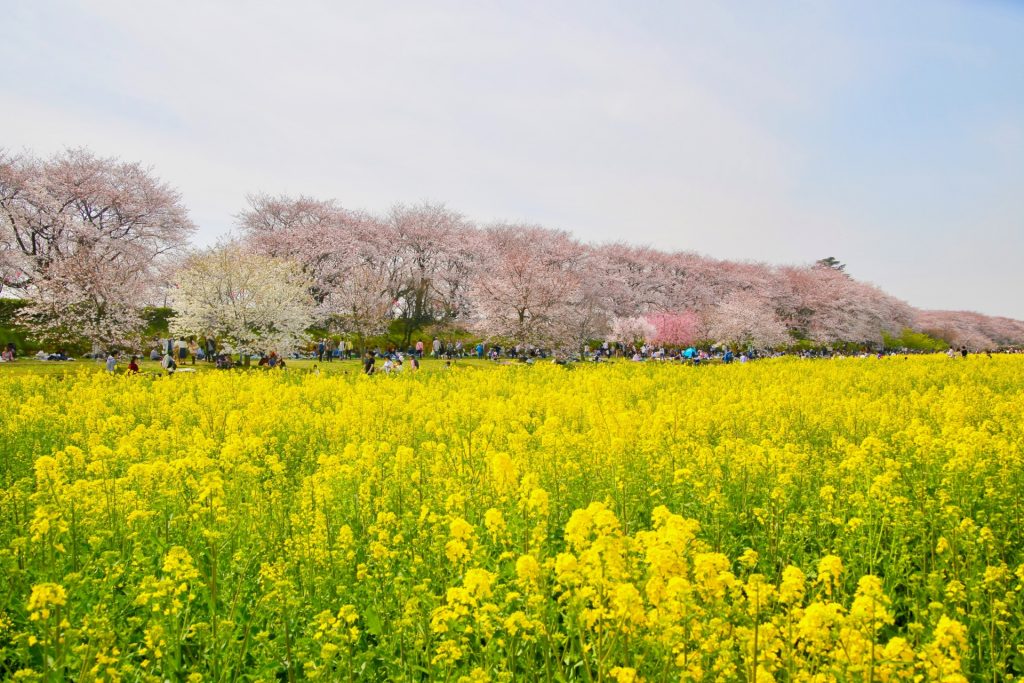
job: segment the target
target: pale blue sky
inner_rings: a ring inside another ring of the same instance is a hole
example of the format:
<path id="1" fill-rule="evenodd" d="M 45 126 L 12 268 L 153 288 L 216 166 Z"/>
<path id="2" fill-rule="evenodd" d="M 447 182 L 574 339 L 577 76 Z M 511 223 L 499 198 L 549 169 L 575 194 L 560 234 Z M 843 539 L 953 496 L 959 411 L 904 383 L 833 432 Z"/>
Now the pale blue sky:
<path id="1" fill-rule="evenodd" d="M 442 200 L 477 221 L 522 220 L 562 228 L 590 241 L 624 240 L 728 258 L 799 264 L 832 254 L 848 263 L 851 272 L 920 307 L 972 309 L 1024 319 L 1024 3 L 992 0 L 900 2 L 648 2 L 470 3 L 198 2 L 0 2 L 5 27 L 0 49 L 0 146 L 48 154 L 68 145 L 145 162 L 181 191 L 206 243 L 230 228 L 249 191 L 301 193 L 336 198 L 349 207 L 382 210 L 395 201 Z"/>

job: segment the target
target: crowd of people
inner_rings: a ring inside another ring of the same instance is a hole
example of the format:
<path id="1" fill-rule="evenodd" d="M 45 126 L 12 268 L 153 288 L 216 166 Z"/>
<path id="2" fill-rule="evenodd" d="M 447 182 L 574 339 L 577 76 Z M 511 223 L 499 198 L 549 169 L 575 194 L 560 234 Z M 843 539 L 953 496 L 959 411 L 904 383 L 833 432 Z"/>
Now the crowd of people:
<path id="1" fill-rule="evenodd" d="M 316 339 L 304 352 L 294 351 L 287 356 L 275 350 L 250 356 L 258 368 L 285 370 L 290 359 L 310 359 L 319 363 L 359 359 L 364 373 L 390 375 L 420 370 L 422 359 L 429 357 L 449 365 L 460 359 L 472 358 L 506 364 L 548 361 L 562 365 L 579 362 L 603 362 L 620 359 L 636 362 L 673 362 L 695 365 L 711 363 L 745 363 L 758 359 L 789 355 L 807 359 L 822 358 L 908 356 L 912 351 L 905 349 L 879 351 L 864 348 L 852 352 L 828 349 L 784 351 L 770 349 L 736 348 L 719 345 L 703 348 L 693 345 L 685 347 L 669 347 L 644 343 L 603 342 L 584 346 L 576 353 L 567 353 L 529 344 L 490 344 L 480 341 L 467 345 L 463 340 L 445 340 L 434 336 L 431 340 L 420 339 L 401 348 L 395 345 L 377 346 L 359 353 L 355 345 L 345 340 Z M 169 375 L 179 371 L 193 371 L 197 362 L 213 364 L 217 369 L 230 369 L 239 365 L 248 366 L 244 353 L 235 361 L 230 350 L 219 345 L 213 337 L 181 339 L 169 337 L 154 339 L 148 356 L 150 361 L 159 363 L 160 371 Z M 35 360 L 56 361 L 74 360 L 63 348 L 54 352 L 38 351 L 34 356 Z M 105 369 L 112 374 L 118 370 L 119 355 L 112 351 L 105 354 L 85 354 L 100 361 L 106 356 Z M 17 356 L 16 345 L 7 342 L 0 353 L 0 362 L 13 362 Z M 951 358 L 967 358 L 972 352 L 965 346 L 951 347 L 944 353 Z M 131 355 L 125 372 L 132 374 L 140 373 L 139 356 Z M 1024 349 L 1008 348 L 1001 353 L 1024 353 Z M 320 374 L 319 365 L 313 365 L 313 372 Z M 985 355 L 991 357 L 992 351 L 983 351 Z"/>

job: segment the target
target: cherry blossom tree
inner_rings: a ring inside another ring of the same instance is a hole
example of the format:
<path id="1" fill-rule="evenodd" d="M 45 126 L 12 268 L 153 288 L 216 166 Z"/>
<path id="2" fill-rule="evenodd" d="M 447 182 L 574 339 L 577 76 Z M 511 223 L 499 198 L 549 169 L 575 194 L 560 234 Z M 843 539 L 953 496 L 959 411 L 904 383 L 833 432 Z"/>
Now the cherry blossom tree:
<path id="1" fill-rule="evenodd" d="M 742 320 L 760 319 L 760 338 L 778 340 L 778 324 L 802 338 L 826 345 L 846 341 L 875 345 L 884 333 L 897 334 L 913 322 L 914 311 L 904 303 L 848 275 L 836 259 L 823 259 L 812 266 L 779 268 L 760 263 L 719 261 L 689 252 L 667 252 L 622 244 L 593 247 L 575 242 L 563 234 L 533 226 L 507 226 L 481 231 L 441 204 L 397 205 L 382 219 L 343 209 L 334 203 L 308 198 L 256 196 L 239 219 L 249 242 L 257 252 L 296 259 L 311 276 L 320 316 L 333 320 L 337 328 L 361 336 L 383 332 L 391 319 L 401 320 L 405 342 L 421 324 L 466 321 L 483 334 L 515 340 L 542 340 L 569 347 L 610 332 L 612 317 L 620 321 L 646 315 L 656 332 L 644 335 L 649 341 L 690 343 L 711 336 L 711 328 L 725 330 L 725 312 L 734 311 L 739 300 L 747 311 Z M 999 323 L 951 323 L 947 314 L 944 324 L 949 336 L 974 339 L 974 344 L 997 343 L 980 328 L 1000 328 Z M 561 263 L 550 255 L 567 247 L 571 256 Z"/>
<path id="2" fill-rule="evenodd" d="M 581 338 L 596 336 L 601 321 L 592 308 L 597 308 L 597 301 L 588 298 L 585 248 L 565 233 L 530 225 L 505 224 L 491 227 L 483 231 L 478 240 L 480 266 L 472 276 L 470 287 L 475 329 L 486 336 L 521 343 L 574 348 Z"/>
<path id="3" fill-rule="evenodd" d="M 777 316 L 769 303 L 752 292 L 737 291 L 727 296 L 710 314 L 709 334 L 719 343 L 761 347 L 775 347 L 783 345 L 791 341 L 786 327 Z"/>
<path id="4" fill-rule="evenodd" d="M 400 258 L 395 247 L 397 240 L 392 225 L 364 213 L 343 209 L 334 202 L 305 197 L 270 196 L 261 194 L 249 196 L 249 207 L 237 217 L 244 244 L 258 254 L 287 259 L 299 264 L 310 280 L 310 292 L 316 304 L 315 318 L 342 334 L 351 335 L 362 348 L 367 337 L 385 332 L 391 319 L 397 298 L 403 287 Z"/>
<path id="5" fill-rule="evenodd" d="M 666 309 L 676 282 L 670 272 L 668 255 L 649 247 L 639 247 L 618 243 L 599 247 L 592 250 L 592 271 L 600 279 L 600 285 L 612 301 L 614 316 L 627 317 L 653 311 Z"/>
<path id="6" fill-rule="evenodd" d="M 311 294 L 318 303 L 324 299 L 338 276 L 337 251 L 345 246 L 346 240 L 367 217 L 346 211 L 329 200 L 325 201 L 305 196 L 295 197 L 254 194 L 247 197 L 249 206 L 236 217 L 249 248 L 264 255 L 292 260 L 300 264 L 311 280 Z"/>
<path id="7" fill-rule="evenodd" d="M 1024 322 L 1004 317 L 988 316 L 969 311 L 951 311 L 917 310 L 914 314 L 913 329 L 923 332 L 940 339 L 955 347 L 965 347 L 974 351 L 990 350 L 1002 347 L 1024 345 Z"/>
<path id="8" fill-rule="evenodd" d="M 611 340 L 625 344 L 639 344 L 652 339 L 657 333 L 656 327 L 646 318 L 642 316 L 632 316 L 630 317 L 615 317 L 611 323 Z"/>
<path id="9" fill-rule="evenodd" d="M 654 327 L 654 333 L 647 338 L 653 344 L 676 346 L 687 346 L 692 345 L 701 339 L 702 323 L 700 316 L 690 310 L 682 313 L 656 313 L 647 315 L 646 320 Z"/>
<path id="10" fill-rule="evenodd" d="M 48 159 L 0 154 L 0 274 L 3 287 L 32 301 L 22 313 L 26 322 L 42 340 L 67 341 L 83 336 L 98 345 L 128 344 L 142 322 L 139 314 L 142 305 L 154 299 L 161 282 L 161 269 L 168 259 L 183 248 L 194 229 L 178 194 L 138 164 L 97 157 L 85 150 L 70 150 Z"/>
<path id="11" fill-rule="evenodd" d="M 467 233 L 472 229 L 462 215 L 439 204 L 425 203 L 411 206 L 399 204 L 392 208 L 387 218 L 393 237 L 392 246 L 401 275 L 398 289 L 392 293 L 396 303 L 396 312 L 403 331 L 403 343 L 408 344 L 414 331 L 427 324 L 451 322 L 464 315 L 468 309 L 467 295 L 468 281 L 473 255 L 465 246 Z"/>
<path id="12" fill-rule="evenodd" d="M 560 315 L 557 332 L 560 343 L 553 345 L 557 348 L 567 352 L 585 351 L 590 342 L 608 338 L 612 318 L 611 313 L 615 302 L 601 283 L 590 276 L 592 269 L 589 264 L 592 252 L 585 250 L 579 264 L 581 276 L 576 287 L 568 292 L 568 297 Z"/>
<path id="13" fill-rule="evenodd" d="M 353 337 L 359 349 L 365 350 L 366 340 L 370 337 L 385 333 L 393 316 L 395 304 L 389 293 L 390 280 L 386 269 L 381 267 L 379 260 L 369 258 L 363 259 L 358 254 L 344 260 L 340 270 L 342 274 L 333 281 L 333 285 L 327 292 L 318 309 L 322 315 L 326 313 L 329 326 L 338 332 Z"/>
<path id="14" fill-rule="evenodd" d="M 183 336 L 212 336 L 225 341 L 247 359 L 250 353 L 276 351 L 286 353 L 307 339 L 305 330 L 313 321 L 313 301 L 309 292 L 310 282 L 300 265 L 293 261 L 253 253 L 236 244 L 228 244 L 191 255 L 176 276 L 171 301 L 176 313 L 171 322 L 172 333 Z"/>
<path id="15" fill-rule="evenodd" d="M 843 342 L 877 344 L 882 341 L 883 333 L 897 335 L 913 321 L 913 311 L 908 305 L 886 294 L 874 286 L 856 280 L 843 271 L 831 266 L 818 264 L 807 268 L 784 268 L 779 271 L 786 285 L 773 298 L 776 308 L 792 329 L 805 338 L 824 344 Z"/>

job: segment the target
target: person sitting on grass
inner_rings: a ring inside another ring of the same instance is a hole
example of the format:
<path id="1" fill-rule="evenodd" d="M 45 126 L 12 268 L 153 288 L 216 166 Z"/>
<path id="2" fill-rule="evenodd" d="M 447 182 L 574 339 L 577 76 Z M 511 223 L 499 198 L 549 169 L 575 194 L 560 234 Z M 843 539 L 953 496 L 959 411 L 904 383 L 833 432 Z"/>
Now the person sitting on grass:
<path id="1" fill-rule="evenodd" d="M 173 375 L 177 367 L 177 364 L 172 353 L 167 353 L 164 357 L 161 365 L 168 375 Z"/>

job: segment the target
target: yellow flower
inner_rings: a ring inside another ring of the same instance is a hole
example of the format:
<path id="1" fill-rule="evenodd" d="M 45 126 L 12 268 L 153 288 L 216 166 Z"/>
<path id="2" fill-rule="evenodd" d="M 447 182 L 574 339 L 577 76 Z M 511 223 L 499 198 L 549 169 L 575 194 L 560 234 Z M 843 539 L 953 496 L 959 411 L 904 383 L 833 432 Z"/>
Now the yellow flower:
<path id="1" fill-rule="evenodd" d="M 199 576 L 199 571 L 195 568 L 193 560 L 187 549 L 180 546 L 174 546 L 168 550 L 165 556 L 162 568 L 165 574 L 175 582 L 189 581 Z"/>
<path id="2" fill-rule="evenodd" d="M 640 680 L 635 669 L 630 667 L 617 667 L 613 667 L 609 672 L 609 673 L 617 683 L 634 683 Z"/>
<path id="3" fill-rule="evenodd" d="M 779 600 L 785 604 L 797 604 L 802 601 L 804 594 L 806 578 L 804 572 L 797 567 L 790 565 L 785 568 L 782 573 L 782 578 L 778 590 Z"/>
<path id="4" fill-rule="evenodd" d="M 479 568 L 475 568 L 467 571 L 463 581 L 463 585 L 477 600 L 489 597 L 491 593 L 491 588 L 495 579 L 495 574 Z"/>
<path id="5" fill-rule="evenodd" d="M 62 585 L 54 583 L 40 583 L 32 586 L 31 594 L 28 601 L 28 608 L 31 621 L 47 620 L 50 616 L 52 608 L 64 606 L 67 601 L 67 594 Z"/>
<path id="6" fill-rule="evenodd" d="M 445 548 L 445 555 L 450 562 L 457 564 L 464 562 L 469 559 L 470 554 L 468 547 L 464 541 L 460 540 L 451 540 L 446 543 Z"/>
<path id="7" fill-rule="evenodd" d="M 838 585 L 839 579 L 843 571 L 843 562 L 837 555 L 827 555 L 819 560 L 818 567 L 818 582 L 824 586 L 827 594 L 832 595 L 833 591 Z"/>
<path id="8" fill-rule="evenodd" d="M 502 535 L 506 528 L 506 524 L 502 511 L 492 507 L 487 510 L 484 515 L 484 521 L 485 527 L 492 538 L 496 538 Z"/>
<path id="9" fill-rule="evenodd" d="M 487 683 L 491 680 L 489 674 L 482 667 L 474 667 L 468 676 L 460 676 L 457 683 Z"/>
<path id="10" fill-rule="evenodd" d="M 516 561 L 516 573 L 519 579 L 528 583 L 536 583 L 540 575 L 540 566 L 535 558 L 531 555 L 523 555 Z"/>
<path id="11" fill-rule="evenodd" d="M 450 523 L 449 529 L 450 529 L 449 535 L 453 539 L 465 541 L 471 538 L 474 532 L 472 525 L 460 518 L 455 518 Z"/>

